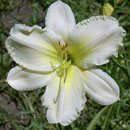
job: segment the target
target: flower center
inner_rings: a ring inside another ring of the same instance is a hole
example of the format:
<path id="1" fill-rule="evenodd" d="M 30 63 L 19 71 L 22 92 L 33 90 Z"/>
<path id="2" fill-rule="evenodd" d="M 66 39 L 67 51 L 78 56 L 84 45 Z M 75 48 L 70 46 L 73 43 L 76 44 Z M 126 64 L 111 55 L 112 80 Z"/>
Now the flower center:
<path id="1" fill-rule="evenodd" d="M 68 68 L 71 64 L 71 60 L 68 53 L 67 49 L 66 49 L 68 45 L 61 41 L 58 41 L 59 48 L 60 58 L 60 65 L 56 70 L 57 75 L 60 77 L 64 77 L 64 81 L 65 81 L 67 73 Z"/>
<path id="2" fill-rule="evenodd" d="M 60 65 L 56 68 L 52 65 L 54 64 L 51 64 L 55 71 L 56 71 L 56 75 L 61 78 L 60 79 L 58 94 L 57 97 L 54 101 L 54 103 L 56 103 L 58 99 L 61 89 L 61 80 L 62 82 L 62 79 L 65 84 L 66 80 L 68 69 L 71 64 L 71 60 L 69 55 L 67 49 L 66 49 L 68 45 L 66 44 L 62 41 L 63 42 L 58 41 L 59 49 L 60 61 Z"/>
<path id="3" fill-rule="evenodd" d="M 63 63 L 57 68 L 56 72 L 57 76 L 59 76 L 61 79 L 64 75 L 64 81 L 65 79 L 67 74 L 67 70 L 68 68 L 71 64 L 71 60 L 67 61 L 63 60 Z"/>
<path id="4" fill-rule="evenodd" d="M 71 60 L 69 55 L 67 49 L 66 49 L 68 45 L 63 42 L 65 41 L 58 41 L 59 49 L 60 61 L 60 65 L 57 67 L 56 68 L 52 62 L 51 65 L 54 71 L 56 71 L 57 76 L 61 77 L 59 78 L 64 78 L 64 82 L 65 82 L 67 74 L 68 68 L 71 64 Z"/>

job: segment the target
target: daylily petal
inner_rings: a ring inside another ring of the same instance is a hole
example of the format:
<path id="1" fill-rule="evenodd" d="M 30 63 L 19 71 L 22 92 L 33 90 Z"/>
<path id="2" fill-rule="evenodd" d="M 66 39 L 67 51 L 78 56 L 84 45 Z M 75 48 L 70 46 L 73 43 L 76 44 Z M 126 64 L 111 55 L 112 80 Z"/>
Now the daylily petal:
<path id="1" fill-rule="evenodd" d="M 47 113 L 47 118 L 50 123 L 59 123 L 65 126 L 72 122 L 72 121 L 76 119 L 79 114 L 84 107 L 86 101 L 85 94 L 83 86 L 81 71 L 75 66 L 71 65 L 68 69 L 66 80 L 64 82 L 64 78 L 60 79 L 59 77 L 55 76 L 54 77 L 47 85 L 46 91 L 42 98 L 41 98 L 43 105 L 47 107 L 48 108 Z"/>
<path id="2" fill-rule="evenodd" d="M 47 13 L 45 22 L 46 26 L 47 27 L 51 29 L 58 34 L 62 36 L 65 41 L 67 39 L 65 38 L 69 35 L 68 34 L 76 24 L 75 21 L 75 19 L 72 11 L 70 7 L 66 4 L 59 0 L 59 1 L 53 3 L 49 8 Z"/>
<path id="3" fill-rule="evenodd" d="M 17 67 L 12 68 L 9 72 L 7 77 L 7 81 L 9 85 L 13 88 L 17 90 L 31 90 L 35 89 L 40 88 L 46 85 L 49 80 L 50 80 L 52 73 L 45 74 L 41 74 L 29 72 L 24 71 L 21 67 L 15 66 Z"/>
<path id="4" fill-rule="evenodd" d="M 77 26 L 70 34 L 67 41 L 68 45 L 68 50 L 75 63 L 76 64 L 81 67 L 84 68 L 92 67 L 94 65 L 101 65 L 106 63 L 110 60 L 107 59 L 112 55 L 117 56 L 118 52 L 117 51 L 119 47 L 123 45 L 122 40 L 125 35 L 125 32 L 123 28 L 118 25 L 118 21 L 114 18 L 109 16 L 97 16 L 95 17 L 91 17 L 90 19 L 82 21 L 82 22 L 77 25 Z"/>
<path id="5" fill-rule="evenodd" d="M 14 60 L 17 63 L 21 65 L 26 68 L 38 71 L 52 71 L 52 64 L 56 64 L 54 65 L 57 66 L 59 65 L 58 57 L 58 53 L 57 49 L 58 45 L 58 41 L 62 40 L 61 37 L 56 34 L 52 31 L 48 29 L 42 29 L 39 27 L 38 26 L 28 27 L 24 25 L 15 25 L 12 29 L 10 33 L 11 35 L 6 41 L 6 47 L 11 56 Z"/>
<path id="6" fill-rule="evenodd" d="M 90 97 L 91 98 L 98 103 L 104 105 L 109 105 L 117 101 L 118 99 L 119 101 L 119 88 L 115 81 L 106 73 L 104 72 L 100 69 L 90 69 L 92 70 L 88 70 L 84 72 L 83 71 L 85 85 L 85 89 L 87 93 Z"/>

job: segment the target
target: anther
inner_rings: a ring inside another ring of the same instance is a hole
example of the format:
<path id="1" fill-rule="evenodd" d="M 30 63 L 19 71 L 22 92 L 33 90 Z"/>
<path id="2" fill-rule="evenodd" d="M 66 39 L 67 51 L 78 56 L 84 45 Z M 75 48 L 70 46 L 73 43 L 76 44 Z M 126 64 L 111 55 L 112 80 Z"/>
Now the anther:
<path id="1" fill-rule="evenodd" d="M 66 44 L 62 41 L 58 41 L 59 47 L 61 50 L 65 50 L 68 45 L 69 44 Z"/>

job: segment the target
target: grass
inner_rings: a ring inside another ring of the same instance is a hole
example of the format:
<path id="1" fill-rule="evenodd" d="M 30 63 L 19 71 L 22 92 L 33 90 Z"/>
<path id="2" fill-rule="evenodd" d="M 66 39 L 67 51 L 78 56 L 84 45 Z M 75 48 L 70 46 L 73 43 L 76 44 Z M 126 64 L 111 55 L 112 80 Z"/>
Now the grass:
<path id="1" fill-rule="evenodd" d="M 46 117 L 46 108 L 41 105 L 40 97 L 42 96 L 46 87 L 39 89 L 28 92 L 23 92 L 17 91 L 13 89 L 7 84 L 6 79 L 7 74 L 11 68 L 16 65 L 14 61 L 10 58 L 5 47 L 5 40 L 9 35 L 9 31 L 15 23 L 22 23 L 31 26 L 35 24 L 39 25 L 44 27 L 45 15 L 50 4 L 56 0 L 1 0 L 0 3 L 0 130 L 66 130 L 86 130 L 89 125 L 91 121 L 104 106 L 99 105 L 92 101 L 88 98 L 86 105 L 79 118 L 67 127 L 64 127 L 58 124 L 53 125 L 48 123 Z M 124 47 L 119 50 L 119 55 L 117 59 L 113 57 L 111 58 L 109 63 L 100 67 L 101 68 L 115 79 L 118 84 L 120 88 L 120 101 L 108 107 L 98 119 L 94 128 L 94 130 L 130 130 L 130 97 L 130 12 L 129 10 L 130 4 L 129 0 L 124 0 L 120 3 L 117 3 L 117 0 L 98 0 L 100 1 L 92 0 L 62 0 L 70 5 L 74 13 L 77 22 L 81 21 L 90 17 L 91 16 L 101 15 L 103 4 L 109 2 L 114 8 L 114 13 L 111 15 L 119 20 L 121 26 L 126 30 L 127 34 L 124 40 Z"/>

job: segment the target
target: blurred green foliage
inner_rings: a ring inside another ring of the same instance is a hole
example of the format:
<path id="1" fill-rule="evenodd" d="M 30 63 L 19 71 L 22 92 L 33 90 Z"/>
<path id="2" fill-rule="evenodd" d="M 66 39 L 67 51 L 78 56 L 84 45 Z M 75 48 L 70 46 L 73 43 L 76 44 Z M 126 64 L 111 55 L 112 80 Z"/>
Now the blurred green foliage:
<path id="1" fill-rule="evenodd" d="M 8 72 L 12 67 L 16 65 L 14 61 L 10 57 L 5 47 L 5 40 L 9 35 L 9 31 L 12 26 L 16 23 L 22 23 L 31 26 L 35 24 L 39 25 L 44 27 L 45 16 L 48 8 L 55 0 L 0 0 L 0 129 L 3 130 L 49 130 L 86 130 L 90 122 L 97 114 L 103 107 L 88 99 L 86 106 L 78 119 L 68 126 L 64 127 L 58 124 L 53 125 L 48 123 L 46 116 L 46 108 L 41 105 L 40 97 L 44 94 L 45 88 L 43 88 L 29 92 L 20 92 L 13 89 L 8 85 L 6 81 L 6 77 Z M 127 34 L 124 40 L 124 47 L 119 50 L 119 55 L 117 59 L 112 57 L 109 63 L 100 67 L 101 68 L 115 79 L 118 84 L 120 88 L 120 101 L 108 107 L 98 119 L 94 128 L 94 130 L 130 130 L 130 68 L 130 8 L 130 0 L 121 0 L 121 2 L 118 0 L 62 0 L 66 3 L 71 7 L 74 13 L 77 22 L 81 21 L 88 18 L 92 16 L 101 15 L 103 5 L 108 2 L 114 7 L 114 11 L 112 15 L 119 20 L 121 26 L 126 30 Z"/>

